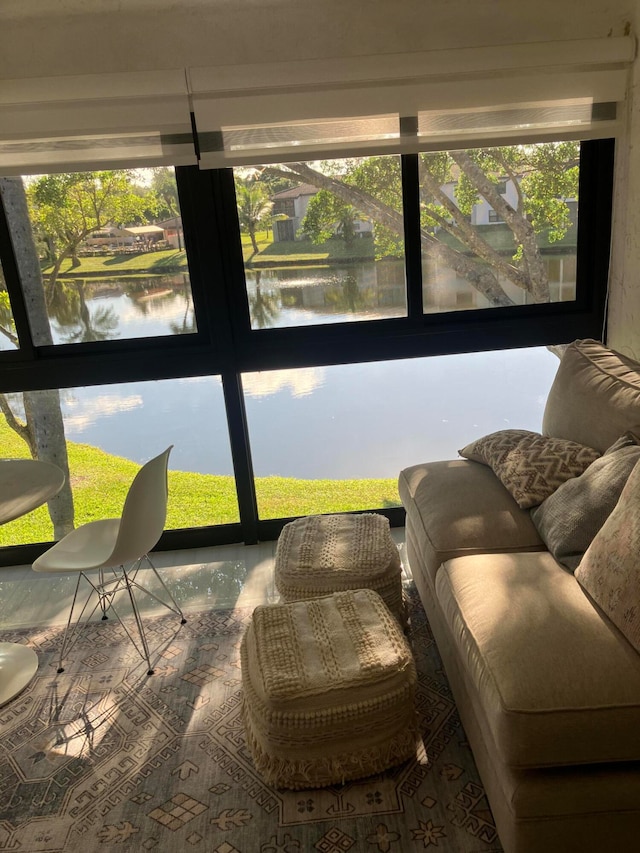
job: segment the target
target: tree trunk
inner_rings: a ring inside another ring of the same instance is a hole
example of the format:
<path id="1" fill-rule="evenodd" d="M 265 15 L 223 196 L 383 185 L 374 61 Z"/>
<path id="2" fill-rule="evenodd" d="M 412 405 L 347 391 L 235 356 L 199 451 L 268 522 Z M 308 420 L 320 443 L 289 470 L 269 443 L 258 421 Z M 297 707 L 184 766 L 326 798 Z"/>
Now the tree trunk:
<path id="1" fill-rule="evenodd" d="M 24 406 L 28 429 L 31 437 L 31 453 L 35 449 L 35 457 L 58 465 L 65 473 L 65 483 L 61 491 L 48 502 L 49 513 L 54 527 L 54 538 L 59 539 L 74 528 L 74 510 L 68 462 L 66 441 L 58 389 L 23 392 Z M 21 178 L 0 178 L 0 196 L 5 210 L 34 340 L 41 345 L 53 343 L 46 309 L 42 276 L 29 218 L 24 187 Z"/>

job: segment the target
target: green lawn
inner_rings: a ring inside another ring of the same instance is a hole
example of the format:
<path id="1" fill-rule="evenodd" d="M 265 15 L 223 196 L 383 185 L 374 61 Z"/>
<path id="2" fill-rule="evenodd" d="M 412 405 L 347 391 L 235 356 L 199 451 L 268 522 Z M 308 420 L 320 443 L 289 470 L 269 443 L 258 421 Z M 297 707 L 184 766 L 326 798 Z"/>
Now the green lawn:
<path id="1" fill-rule="evenodd" d="M 369 239 L 359 239 L 349 248 L 342 240 L 333 239 L 321 245 L 316 245 L 309 240 L 273 242 L 272 233 L 258 232 L 257 239 L 260 253 L 254 254 L 249 235 L 241 234 L 242 248 L 244 260 L 254 266 L 269 266 L 301 264 L 324 264 L 343 261 L 374 261 L 374 241 Z M 60 270 L 61 276 L 106 278 L 110 276 L 129 275 L 154 275 L 188 271 L 186 252 L 170 249 L 154 252 L 88 256 L 79 258 L 80 264 L 72 269 L 71 258 L 64 261 Z M 51 264 L 42 269 L 45 275 L 52 270 Z"/>
<path id="2" fill-rule="evenodd" d="M 320 513 L 370 509 L 399 504 L 395 479 L 369 480 L 302 480 L 291 478 L 268 477 L 256 479 L 260 517 L 265 519 Z M 129 486 L 140 465 L 126 459 L 110 455 L 92 446 L 68 441 L 68 453 L 75 507 L 75 525 L 119 515 Z M 206 475 L 170 470 L 167 528 L 193 527 L 235 522 L 239 520 L 233 477 L 228 476 Z M 0 527 L 0 546 L 23 544 L 53 540 L 53 529 L 45 506 L 28 515 Z M 0 437 L 4 457 L 28 457 L 26 446 L 1 418 Z"/>
<path id="3" fill-rule="evenodd" d="M 172 249 L 155 252 L 128 254 L 100 255 L 80 258 L 80 265 L 72 269 L 71 260 L 65 260 L 61 265 L 60 275 L 67 275 L 71 273 L 76 276 L 88 275 L 93 276 L 100 274 L 105 277 L 134 272 L 154 274 L 188 271 L 186 252 Z M 52 271 L 49 265 L 42 268 L 45 275 Z"/>
<path id="4" fill-rule="evenodd" d="M 309 240 L 304 240 L 273 242 L 272 237 L 263 232 L 259 232 L 256 237 L 260 252 L 255 255 L 248 235 L 242 235 L 242 244 L 244 260 L 254 266 L 272 266 L 282 264 L 323 264 L 342 261 L 375 261 L 374 241 L 370 239 L 356 239 L 350 248 L 341 239 L 333 239 L 319 245 Z"/>

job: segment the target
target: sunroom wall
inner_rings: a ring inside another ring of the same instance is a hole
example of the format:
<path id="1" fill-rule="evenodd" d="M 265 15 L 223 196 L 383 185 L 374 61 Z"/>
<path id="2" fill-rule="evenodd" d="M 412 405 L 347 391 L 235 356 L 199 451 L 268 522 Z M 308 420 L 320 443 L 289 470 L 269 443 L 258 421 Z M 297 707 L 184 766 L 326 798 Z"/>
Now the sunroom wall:
<path id="1" fill-rule="evenodd" d="M 628 109 L 626 130 L 618 149 L 615 178 L 615 189 L 609 301 L 608 306 L 607 343 L 616 349 L 636 359 L 640 359 L 640 207 L 637 202 L 640 195 L 640 63 L 636 57 L 631 74 L 631 80 L 628 89 Z M 636 30 L 640 19 L 640 2 L 636 7 Z"/>

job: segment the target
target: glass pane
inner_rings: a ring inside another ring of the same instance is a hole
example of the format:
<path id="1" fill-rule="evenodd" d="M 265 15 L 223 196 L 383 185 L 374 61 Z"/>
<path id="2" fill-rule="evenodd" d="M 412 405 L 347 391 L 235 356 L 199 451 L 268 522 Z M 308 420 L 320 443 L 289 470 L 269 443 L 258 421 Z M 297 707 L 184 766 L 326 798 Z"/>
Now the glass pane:
<path id="1" fill-rule="evenodd" d="M 267 518 L 381 508 L 400 504 L 396 483 L 401 468 L 427 461 L 456 458 L 459 449 L 480 436 L 509 426 L 540 431 L 544 404 L 559 361 L 545 348 L 516 350 L 246 374 L 243 378 L 260 517 Z"/>
<path id="2" fill-rule="evenodd" d="M 0 261 L 0 351 L 13 350 L 18 348 L 18 342 L 12 310 L 1 263 Z"/>
<path id="3" fill-rule="evenodd" d="M 174 170 L 164 167 L 145 169 L 74 173 L 26 177 L 22 180 L 31 226 L 31 237 L 15 248 L 19 267 L 28 265 L 34 255 L 40 274 L 35 284 L 37 299 L 26 293 L 34 342 L 38 345 L 72 343 L 195 333 L 196 327 Z M 23 275 L 23 282 L 34 279 Z"/>
<path id="4" fill-rule="evenodd" d="M 424 154 L 420 155 L 420 185 L 424 312 L 429 313 L 575 300 L 579 161 L 580 142 L 559 142 Z"/>
<path id="5" fill-rule="evenodd" d="M 55 529 L 47 506 L 42 507 L 23 517 L 0 527 L 0 546 L 52 540 L 59 537 L 71 526 L 102 518 L 116 517 L 120 514 L 127 490 L 140 465 L 173 444 L 169 462 L 169 501 L 166 528 L 198 527 L 239 521 L 239 515 L 220 377 L 200 377 L 4 395 L 17 420 L 26 425 L 31 436 L 41 435 L 48 450 L 39 457 L 60 464 L 67 454 L 73 505 L 60 501 Z M 0 435 L 4 457 L 30 457 L 26 442 L 0 415 Z M 68 502 L 69 494 L 64 489 L 60 496 Z"/>
<path id="6" fill-rule="evenodd" d="M 236 194 L 252 328 L 258 329 L 346 322 L 406 316 L 406 299 L 400 159 L 398 155 L 317 162 L 281 164 L 234 169 Z"/>

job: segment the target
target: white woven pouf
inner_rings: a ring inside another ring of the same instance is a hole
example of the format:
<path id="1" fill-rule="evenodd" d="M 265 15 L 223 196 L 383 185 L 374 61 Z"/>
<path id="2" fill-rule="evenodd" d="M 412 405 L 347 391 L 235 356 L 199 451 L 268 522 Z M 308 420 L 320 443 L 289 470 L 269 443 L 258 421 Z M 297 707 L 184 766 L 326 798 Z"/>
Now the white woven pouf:
<path id="1" fill-rule="evenodd" d="M 415 755 L 417 732 L 415 704 L 416 672 L 411 650 L 403 632 L 378 595 L 369 589 L 343 592 L 314 600 L 257 607 L 241 644 L 241 659 L 244 721 L 248 745 L 258 772 L 272 787 L 296 789 L 332 785 L 378 773 Z"/>
<path id="2" fill-rule="evenodd" d="M 286 602 L 309 599 L 342 590 L 368 588 L 377 591 L 401 625 L 406 624 L 401 577 L 401 563 L 398 550 L 392 538 L 388 519 L 378 514 L 365 513 L 354 515 L 343 514 L 310 516 L 297 519 L 284 526 L 277 543 L 275 561 L 275 583 L 282 600 Z"/>

